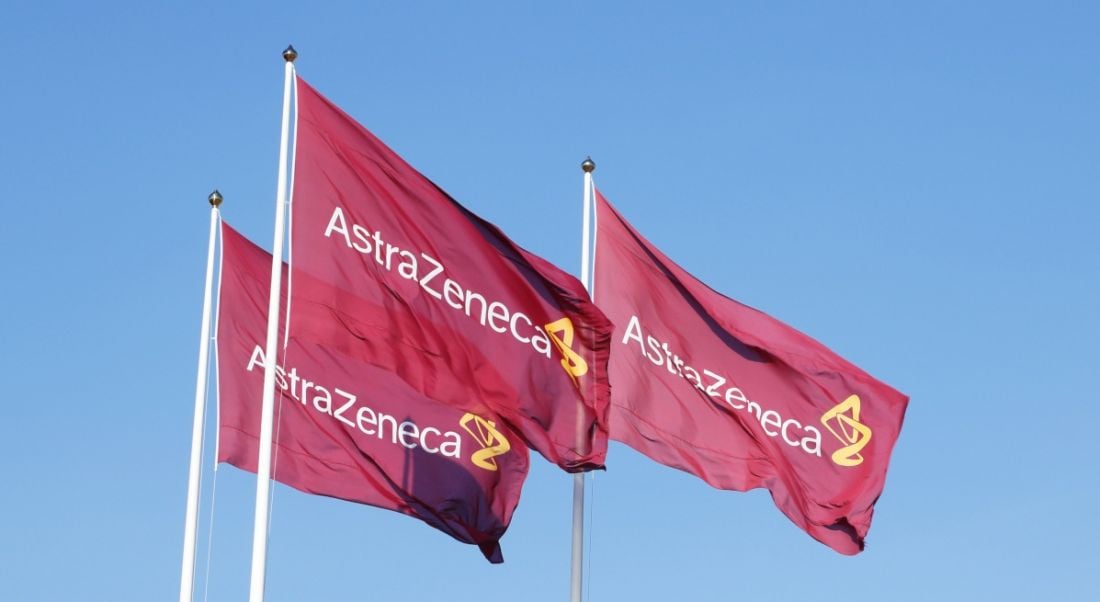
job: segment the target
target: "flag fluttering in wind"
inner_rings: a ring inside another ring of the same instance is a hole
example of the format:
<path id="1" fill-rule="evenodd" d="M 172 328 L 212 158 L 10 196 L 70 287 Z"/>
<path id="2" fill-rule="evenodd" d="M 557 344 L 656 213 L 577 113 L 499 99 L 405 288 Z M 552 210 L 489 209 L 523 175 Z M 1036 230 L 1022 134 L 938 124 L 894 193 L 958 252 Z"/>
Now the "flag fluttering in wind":
<path id="1" fill-rule="evenodd" d="M 296 338 L 324 345 L 387 373 L 424 397 L 470 412 L 497 415 L 524 443 L 567 471 L 576 472 L 602 467 L 606 453 L 609 392 L 607 372 L 611 324 L 592 303 L 579 280 L 514 244 L 500 230 L 468 211 L 308 84 L 298 78 L 296 147 L 291 226 L 291 260 L 294 270 L 290 333 Z M 317 281 L 304 289 L 296 274 L 309 273 Z"/>
<path id="2" fill-rule="evenodd" d="M 218 326 L 219 460 L 256 472 L 263 373 L 268 362 L 275 362 L 277 396 L 272 478 L 296 489 L 393 510 L 419 519 L 461 541 L 477 545 L 491 562 L 502 562 L 499 540 L 508 526 L 528 470 L 528 452 L 517 435 L 497 416 L 488 412 L 474 413 L 424 396 L 393 373 L 348 356 L 329 346 L 290 338 L 278 358 L 266 358 L 264 352 L 271 256 L 224 223 Z M 296 273 L 293 279 L 296 290 L 316 290 L 317 284 L 308 274 Z M 282 307 L 286 308 L 285 277 Z"/>
<path id="3" fill-rule="evenodd" d="M 876 501 L 882 492 L 891 452 L 901 427 L 909 398 L 877 380 L 806 335 L 761 312 L 720 295 L 679 267 L 637 233 L 598 192 L 594 297 L 615 325 L 610 369 L 612 386 L 611 437 L 666 465 L 690 472 L 717 488 L 742 491 L 765 486 L 778 506 L 799 528 L 840 553 L 855 554 L 863 549 Z"/>

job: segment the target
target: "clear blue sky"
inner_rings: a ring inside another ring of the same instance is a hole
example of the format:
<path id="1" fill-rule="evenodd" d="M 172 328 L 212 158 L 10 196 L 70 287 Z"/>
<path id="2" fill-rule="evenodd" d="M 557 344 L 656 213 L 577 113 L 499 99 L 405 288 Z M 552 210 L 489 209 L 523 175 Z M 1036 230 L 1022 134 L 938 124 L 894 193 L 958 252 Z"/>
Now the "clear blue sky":
<path id="1" fill-rule="evenodd" d="M 606 472 L 593 477 L 589 600 L 1076 600 L 1094 593 L 1097 552 L 1100 296 L 1100 10 L 1086 2 L 921 2 L 907 8 L 869 3 L 714 2 L 394 3 L 61 3 L 11 1 L 0 9 L 0 175 L 4 400 L 0 405 L 0 599 L 13 600 L 174 600 L 178 583 L 209 192 L 221 188 L 226 219 L 266 247 L 271 240 L 284 45 L 296 44 L 301 74 L 459 200 L 535 252 L 574 272 L 579 264 L 581 159 L 593 155 L 598 186 L 647 237 L 714 288 L 793 324 L 913 398 L 864 554 L 850 559 L 832 552 L 788 523 L 764 492 L 723 493 L 613 443 Z M 571 478 L 536 458 L 532 472 L 504 545 L 505 565 L 489 566 L 475 550 L 398 514 L 276 488 L 267 600 L 567 600 Z M 254 476 L 223 466 L 218 475 L 208 600 L 242 600 L 247 592 Z M 211 473 L 207 471 L 199 571 L 206 567 Z"/>

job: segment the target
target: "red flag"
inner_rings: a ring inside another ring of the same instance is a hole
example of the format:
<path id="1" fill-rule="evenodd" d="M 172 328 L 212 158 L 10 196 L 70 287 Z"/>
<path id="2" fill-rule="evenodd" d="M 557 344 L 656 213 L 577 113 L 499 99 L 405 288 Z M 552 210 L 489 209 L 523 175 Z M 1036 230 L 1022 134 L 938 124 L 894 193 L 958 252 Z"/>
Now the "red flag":
<path id="1" fill-rule="evenodd" d="M 499 544 L 516 506 L 528 468 L 528 453 L 517 436 L 497 417 L 490 413 L 476 414 L 424 397 L 391 373 L 360 362 L 327 347 L 291 338 L 276 362 L 276 417 L 272 478 L 296 489 L 394 510 L 422 520 L 461 541 L 478 545 L 490 562 L 503 562 Z M 263 377 L 268 358 L 264 357 L 271 256 L 223 223 L 223 245 L 218 325 L 219 429 L 219 460 L 255 473 L 258 447 Z M 295 273 L 295 285 L 309 286 L 310 277 Z"/>
<path id="2" fill-rule="evenodd" d="M 780 510 L 811 536 L 843 554 L 862 551 L 876 501 L 882 491 L 891 452 L 900 430 L 908 398 L 851 364 L 811 338 L 765 314 L 720 295 L 679 267 L 641 236 L 597 193 L 596 301 L 616 325 L 610 369 L 612 382 L 611 436 L 659 462 L 695 474 L 715 487 L 741 491 L 766 486 Z"/>
<path id="3" fill-rule="evenodd" d="M 578 280 L 516 245 L 497 228 L 468 211 L 301 79 L 297 80 L 297 125 L 292 213 L 292 266 L 316 277 L 323 285 L 307 288 L 294 281 L 291 331 L 295 336 L 323 344 L 392 373 L 421 394 L 469 411 L 498 414 L 530 447 L 571 473 L 603 466 L 607 445 L 606 414 L 610 397 L 606 373 L 611 327 Z"/>

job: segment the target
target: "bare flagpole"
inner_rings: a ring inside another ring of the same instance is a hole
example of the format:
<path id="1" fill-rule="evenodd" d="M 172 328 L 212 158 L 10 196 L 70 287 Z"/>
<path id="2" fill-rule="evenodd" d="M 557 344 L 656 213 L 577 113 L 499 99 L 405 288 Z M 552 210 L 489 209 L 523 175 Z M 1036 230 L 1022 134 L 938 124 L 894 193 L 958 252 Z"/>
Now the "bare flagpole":
<path id="1" fill-rule="evenodd" d="M 198 515 L 198 505 L 204 429 L 208 371 L 214 258 L 220 205 L 223 199 L 220 193 L 216 190 L 207 197 L 211 206 L 208 249 L 204 291 L 195 397 L 195 403 L 185 519 L 185 527 L 180 588 L 180 602 L 191 602 L 193 597 Z"/>
<path id="2" fill-rule="evenodd" d="M 268 312 L 268 327 L 266 339 L 261 424 L 257 469 L 257 483 L 249 602 L 262 602 L 264 597 L 271 473 L 272 440 L 276 358 L 277 350 L 283 250 L 284 246 L 287 197 L 287 182 L 291 95 L 295 76 L 294 61 L 298 55 L 291 45 L 282 53 L 285 60 L 285 73 L 274 235 L 272 255 L 271 283 Z"/>
<path id="3" fill-rule="evenodd" d="M 571 574 L 571 602 L 582 602 L 583 569 L 583 543 L 584 521 L 585 473 L 574 473 Z M 582 250 L 581 255 L 581 280 L 587 291 L 591 291 L 590 278 L 591 219 L 592 207 L 592 174 L 596 164 L 588 157 L 581 165 L 584 175 L 583 216 Z"/>

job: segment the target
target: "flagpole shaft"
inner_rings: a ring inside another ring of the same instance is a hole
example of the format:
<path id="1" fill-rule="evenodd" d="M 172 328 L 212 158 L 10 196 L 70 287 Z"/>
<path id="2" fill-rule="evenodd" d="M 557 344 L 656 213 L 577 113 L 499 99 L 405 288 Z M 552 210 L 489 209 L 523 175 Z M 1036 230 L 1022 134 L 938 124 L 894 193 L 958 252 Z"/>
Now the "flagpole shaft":
<path id="1" fill-rule="evenodd" d="M 271 476 L 272 438 L 273 425 L 275 381 L 283 250 L 284 246 L 287 193 L 287 174 L 291 95 L 294 72 L 293 59 L 286 60 L 281 131 L 271 279 L 265 352 L 265 364 L 257 471 L 256 505 L 255 512 L 249 602 L 262 602 L 264 597 Z"/>
<path id="2" fill-rule="evenodd" d="M 587 291 L 591 291 L 590 272 L 591 228 L 592 201 L 592 176 L 591 172 L 585 172 L 584 179 L 583 214 L 583 225 L 581 263 L 581 281 Z"/>
<path id="3" fill-rule="evenodd" d="M 179 602 L 191 602 L 193 597 L 197 531 L 200 476 L 208 371 L 214 258 L 219 210 L 211 194 L 211 205 L 209 235 L 200 337 L 190 460 L 185 518 L 185 524 Z"/>
<path id="4" fill-rule="evenodd" d="M 571 602 L 582 602 L 583 569 L 584 502 L 585 494 L 585 481 L 583 473 L 575 473 L 574 477 L 572 531 L 571 577 L 570 598 Z M 581 256 L 581 280 L 587 291 L 591 290 L 590 281 L 591 218 L 592 208 L 592 175 L 589 167 L 590 159 L 581 165 L 585 171 L 584 178 L 582 247 Z"/>
<path id="5" fill-rule="evenodd" d="M 582 602 L 583 568 L 584 490 L 584 473 L 574 473 L 573 504 L 572 544 L 571 571 L 571 593 L 570 598 L 571 602 Z"/>

